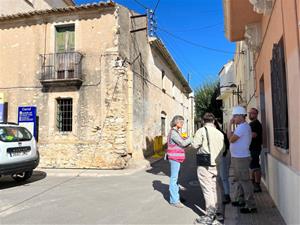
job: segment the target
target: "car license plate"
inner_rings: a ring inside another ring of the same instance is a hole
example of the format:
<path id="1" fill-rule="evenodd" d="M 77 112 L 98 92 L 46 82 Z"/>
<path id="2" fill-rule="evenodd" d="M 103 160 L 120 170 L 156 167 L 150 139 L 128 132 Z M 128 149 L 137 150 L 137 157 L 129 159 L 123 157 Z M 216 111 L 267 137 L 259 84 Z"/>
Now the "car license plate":
<path id="1" fill-rule="evenodd" d="M 28 155 L 28 152 L 12 152 L 11 155 L 13 157 L 19 156 Z"/>
<path id="2" fill-rule="evenodd" d="M 14 156 L 19 156 L 28 155 L 28 153 L 29 153 L 31 149 L 30 146 L 25 146 L 23 147 L 8 148 L 7 150 L 7 153 L 11 156 L 16 157 Z"/>

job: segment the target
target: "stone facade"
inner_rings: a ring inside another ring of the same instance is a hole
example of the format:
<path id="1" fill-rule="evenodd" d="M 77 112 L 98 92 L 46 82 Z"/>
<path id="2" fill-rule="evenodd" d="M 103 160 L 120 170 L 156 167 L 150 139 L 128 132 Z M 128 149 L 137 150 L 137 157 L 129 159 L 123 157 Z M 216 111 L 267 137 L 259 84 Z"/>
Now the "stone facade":
<path id="1" fill-rule="evenodd" d="M 60 8 L 69 6 L 73 6 L 74 4 L 73 0 L 1 0 L 0 5 L 0 15 L 9 15 L 19 13 L 23 13 L 31 11 L 40 10 L 44 10 L 54 8 Z"/>
<path id="2" fill-rule="evenodd" d="M 8 121 L 17 121 L 17 107 L 28 105 L 37 107 L 39 122 L 39 140 L 38 144 L 41 157 L 40 166 L 51 168 L 83 168 L 116 169 L 125 168 L 131 161 L 142 160 L 153 153 L 153 140 L 155 136 L 161 135 L 161 112 L 165 112 L 167 116 L 166 127 L 173 115 L 180 114 L 185 116 L 190 125 L 193 121 L 191 114 L 191 100 L 188 93 L 190 89 L 179 71 L 166 56 L 162 56 L 160 50 L 155 50 L 149 41 L 146 32 L 129 33 L 132 28 L 147 24 L 145 20 L 134 21 L 129 17 L 135 13 L 115 3 L 102 3 L 84 7 L 65 8 L 60 11 L 45 11 L 28 16 L 22 15 L 13 19 L 9 17 L 0 17 L 0 65 L 1 69 L 0 84 L 0 92 L 4 93 L 5 99 L 8 103 Z M 55 53 L 56 44 L 55 28 L 68 25 L 74 26 L 75 51 L 83 55 L 80 63 L 82 70 L 80 76 L 82 83 L 73 86 L 73 79 L 65 79 L 63 85 L 52 84 L 47 86 L 43 82 L 41 59 L 47 55 Z M 57 126 L 58 112 L 57 99 L 72 99 L 72 132 L 60 132 Z M 161 70 L 166 71 L 168 88 L 164 93 L 161 88 Z M 170 96 L 171 91 L 169 87 L 173 81 L 174 96 Z"/>

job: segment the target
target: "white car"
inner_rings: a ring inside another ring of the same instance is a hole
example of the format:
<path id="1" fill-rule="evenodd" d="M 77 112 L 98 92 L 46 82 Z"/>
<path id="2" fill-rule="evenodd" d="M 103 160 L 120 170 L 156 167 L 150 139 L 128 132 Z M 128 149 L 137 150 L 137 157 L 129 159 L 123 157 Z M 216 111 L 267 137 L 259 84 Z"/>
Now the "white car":
<path id="1" fill-rule="evenodd" d="M 36 141 L 32 134 L 27 129 L 16 124 L 10 123 L 0 123 L 0 175 L 10 175 L 14 180 L 19 181 L 24 181 L 28 179 L 32 176 L 33 170 L 38 166 L 39 162 L 39 154 L 37 148 Z"/>

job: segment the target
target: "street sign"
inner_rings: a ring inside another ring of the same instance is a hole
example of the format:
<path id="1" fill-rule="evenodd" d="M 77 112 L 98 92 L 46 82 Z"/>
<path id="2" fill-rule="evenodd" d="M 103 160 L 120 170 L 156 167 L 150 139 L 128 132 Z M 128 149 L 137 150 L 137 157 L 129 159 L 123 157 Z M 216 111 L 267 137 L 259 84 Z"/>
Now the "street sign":
<path id="1" fill-rule="evenodd" d="M 4 107 L 4 103 L 1 103 L 0 101 L 0 122 L 4 122 L 4 114 L 5 112 L 4 109 L 5 111 Z"/>
<path id="2" fill-rule="evenodd" d="M 34 106 L 19 106 L 18 109 L 18 124 L 21 126 L 25 127 L 33 134 L 35 138 L 37 138 L 37 134 L 36 125 L 37 127 L 36 118 L 36 107 Z"/>
<path id="3" fill-rule="evenodd" d="M 6 108 L 4 97 L 4 93 L 0 92 L 0 122 L 5 122 L 6 118 L 6 111 L 7 113 L 5 106 Z"/>

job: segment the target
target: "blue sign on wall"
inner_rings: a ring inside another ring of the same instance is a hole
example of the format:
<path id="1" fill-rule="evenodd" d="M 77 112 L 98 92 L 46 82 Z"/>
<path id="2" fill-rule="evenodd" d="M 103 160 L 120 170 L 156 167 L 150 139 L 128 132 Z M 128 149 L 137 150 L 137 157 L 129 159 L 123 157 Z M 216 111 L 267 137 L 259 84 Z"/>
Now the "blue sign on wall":
<path id="1" fill-rule="evenodd" d="M 4 109 L 4 103 L 0 103 L 0 122 L 4 122 L 4 112 L 5 114 Z"/>
<path id="2" fill-rule="evenodd" d="M 19 107 L 18 110 L 18 120 L 19 124 L 21 122 L 35 122 L 36 120 L 36 107 L 31 106 L 28 106 L 24 107 Z"/>
<path id="3" fill-rule="evenodd" d="M 34 106 L 21 106 L 19 107 L 18 108 L 18 124 L 24 126 L 29 129 L 34 136 L 37 137 L 37 133 L 36 126 L 37 126 L 36 121 L 36 107 Z"/>

